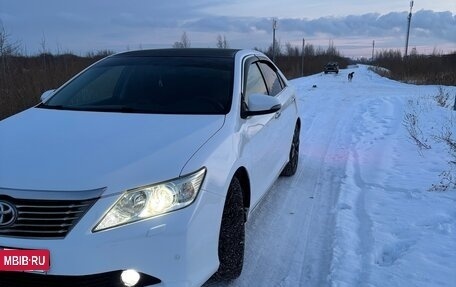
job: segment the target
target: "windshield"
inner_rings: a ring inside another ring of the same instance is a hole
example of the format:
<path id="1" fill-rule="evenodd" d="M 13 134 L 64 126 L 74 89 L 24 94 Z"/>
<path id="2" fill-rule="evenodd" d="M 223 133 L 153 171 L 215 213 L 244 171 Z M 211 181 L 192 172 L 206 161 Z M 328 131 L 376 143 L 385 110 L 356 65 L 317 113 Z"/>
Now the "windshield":
<path id="1" fill-rule="evenodd" d="M 145 113 L 174 114 L 225 114 L 229 112 L 232 94 L 233 58 L 176 57 L 130 57 L 115 56 L 104 60 L 89 69 L 77 77 L 62 88 L 46 102 L 37 107 L 42 108 L 49 108 L 70 110 Z"/>

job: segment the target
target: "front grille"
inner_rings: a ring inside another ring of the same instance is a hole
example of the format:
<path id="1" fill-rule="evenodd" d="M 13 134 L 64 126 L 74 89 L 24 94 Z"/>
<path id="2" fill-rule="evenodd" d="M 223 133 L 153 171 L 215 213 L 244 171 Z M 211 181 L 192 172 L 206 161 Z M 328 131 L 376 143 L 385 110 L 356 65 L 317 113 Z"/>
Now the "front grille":
<path id="1" fill-rule="evenodd" d="M 94 203 L 97 199 L 79 200 L 44 200 L 18 199 L 7 197 L 0 197 L 0 200 L 8 202 L 15 206 L 17 213 L 17 220 L 10 226 L 0 228 L 0 236 L 5 236 L 27 238 L 64 238 L 72 228 Z"/>
<path id="2" fill-rule="evenodd" d="M 113 271 L 111 272 L 81 276 L 68 276 L 46 275 L 30 273 L 16 272 L 0 272 L 0 286 L 17 287 L 124 287 L 125 285 L 121 281 L 120 277 L 121 271 Z M 159 279 L 145 274 L 141 274 L 140 280 L 135 287 L 142 287 L 157 284 L 161 282 Z"/>

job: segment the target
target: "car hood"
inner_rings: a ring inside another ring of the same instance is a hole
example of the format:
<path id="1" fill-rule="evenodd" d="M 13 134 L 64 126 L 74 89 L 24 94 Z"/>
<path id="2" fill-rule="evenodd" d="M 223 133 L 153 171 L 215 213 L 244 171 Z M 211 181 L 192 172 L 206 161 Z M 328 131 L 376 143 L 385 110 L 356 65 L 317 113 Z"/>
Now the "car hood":
<path id="1" fill-rule="evenodd" d="M 224 122 L 224 115 L 163 115 L 53 110 L 33 108 L 0 122 L 0 188 L 36 190 L 87 190 L 106 187 L 106 193 L 115 193 L 128 189 L 178 177 L 185 164 L 198 149 L 214 134 L 221 128 Z"/>

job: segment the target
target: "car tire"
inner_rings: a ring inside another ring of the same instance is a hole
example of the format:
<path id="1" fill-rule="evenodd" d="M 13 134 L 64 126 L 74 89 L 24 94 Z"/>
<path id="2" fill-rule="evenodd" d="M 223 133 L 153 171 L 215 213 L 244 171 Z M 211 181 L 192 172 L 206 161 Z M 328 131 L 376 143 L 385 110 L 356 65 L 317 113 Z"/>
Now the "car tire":
<path id="1" fill-rule="evenodd" d="M 285 167 L 282 171 L 281 176 L 293 176 L 296 172 L 298 164 L 299 159 L 299 155 L 300 129 L 299 125 L 296 125 L 295 128 L 291 146 L 289 156 L 289 160 Z"/>
<path id="2" fill-rule="evenodd" d="M 243 192 L 239 180 L 234 176 L 229 187 L 224 207 L 220 231 L 218 252 L 220 264 L 218 270 L 212 278 L 218 281 L 223 280 L 230 280 L 238 278 L 242 272 L 244 257 L 245 235 L 245 214 L 243 202 Z"/>

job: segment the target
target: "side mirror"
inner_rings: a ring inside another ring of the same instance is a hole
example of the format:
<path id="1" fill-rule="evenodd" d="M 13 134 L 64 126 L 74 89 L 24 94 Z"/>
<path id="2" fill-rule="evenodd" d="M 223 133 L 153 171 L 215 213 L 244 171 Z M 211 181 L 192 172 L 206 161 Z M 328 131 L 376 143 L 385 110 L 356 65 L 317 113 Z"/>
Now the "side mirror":
<path id="1" fill-rule="evenodd" d="M 42 94 L 40 98 L 42 102 L 44 102 L 48 99 L 53 95 L 55 90 L 49 90 L 47 91 L 46 91 Z"/>
<path id="2" fill-rule="evenodd" d="M 262 115 L 274 113 L 280 110 L 282 106 L 278 99 L 274 97 L 262 94 L 251 94 L 248 99 L 248 110 L 242 112 L 242 117 L 245 118 L 251 116 Z"/>

